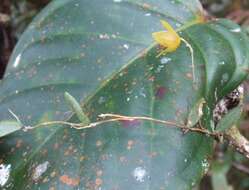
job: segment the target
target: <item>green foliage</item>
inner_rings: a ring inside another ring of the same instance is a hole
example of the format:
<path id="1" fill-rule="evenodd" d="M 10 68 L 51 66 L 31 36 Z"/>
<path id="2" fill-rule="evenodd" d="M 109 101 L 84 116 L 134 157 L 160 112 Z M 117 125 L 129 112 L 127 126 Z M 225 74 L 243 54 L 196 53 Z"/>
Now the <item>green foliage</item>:
<path id="1" fill-rule="evenodd" d="M 65 92 L 64 96 L 66 101 L 70 107 L 74 112 L 77 116 L 80 121 L 83 125 L 89 125 L 90 123 L 89 119 L 88 118 L 84 113 L 80 105 L 74 97 L 67 92 Z"/>
<path id="2" fill-rule="evenodd" d="M 197 102 L 191 110 L 190 110 L 188 118 L 187 126 L 190 127 L 191 127 L 197 124 L 201 119 L 203 115 L 203 107 L 205 103 L 205 99 L 203 98 L 201 98 L 201 99 L 197 101 Z"/>
<path id="3" fill-rule="evenodd" d="M 248 53 L 249 40 L 244 32 L 237 32 L 240 27 L 227 20 L 222 20 L 191 26 L 178 33 L 193 47 L 195 68 L 196 82 L 193 82 L 191 57 L 189 49 L 184 43 L 174 52 L 158 58 L 158 47 L 152 44 L 151 32 L 162 30 L 159 19 L 167 19 L 175 28 L 201 17 L 201 7 L 196 0 L 179 1 L 165 0 L 124 0 L 120 1 L 104 0 L 55 0 L 33 21 L 21 38 L 13 54 L 0 88 L 0 119 L 6 119 L 10 115 L 5 111 L 10 107 L 26 125 L 33 125 L 42 121 L 60 120 L 78 122 L 78 116 L 67 116 L 68 108 L 64 100 L 64 93 L 68 92 L 81 101 L 81 106 L 91 121 L 99 120 L 98 115 L 104 113 L 113 113 L 134 116 L 147 116 L 163 120 L 170 120 L 182 124 L 187 122 L 190 111 L 201 98 L 205 99 L 201 121 L 203 127 L 210 129 L 212 122 L 212 111 L 218 100 L 238 86 L 247 75 L 249 51 Z M 212 151 L 213 140 L 209 137 L 200 134 L 188 133 L 184 135 L 180 130 L 166 127 L 152 122 L 134 121 L 130 122 L 114 122 L 81 131 L 58 125 L 50 128 L 40 128 L 26 132 L 20 131 L 1 139 L 0 158 L 4 164 L 11 164 L 10 178 L 3 188 L 10 189 L 46 189 L 53 188 L 62 190 L 67 189 L 165 189 L 190 189 L 198 183 L 204 173 L 208 171 L 208 159 Z"/>
<path id="4" fill-rule="evenodd" d="M 229 129 L 235 125 L 237 124 L 240 119 L 242 112 L 242 107 L 240 106 L 238 107 L 236 107 L 228 112 L 219 122 L 217 125 L 216 130 L 217 131 L 223 132 L 224 131 Z"/>
<path id="5" fill-rule="evenodd" d="M 11 120 L 7 120 L 5 121 L 0 121 L 0 137 L 2 137 L 14 132 L 20 130 L 22 126 L 19 122 Z"/>

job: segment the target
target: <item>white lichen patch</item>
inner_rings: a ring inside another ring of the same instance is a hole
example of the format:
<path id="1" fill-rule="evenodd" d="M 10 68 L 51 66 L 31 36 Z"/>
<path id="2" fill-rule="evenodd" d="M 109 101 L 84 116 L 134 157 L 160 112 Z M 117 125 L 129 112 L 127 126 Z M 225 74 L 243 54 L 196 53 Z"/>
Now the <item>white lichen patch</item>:
<path id="1" fill-rule="evenodd" d="M 0 187 L 3 187 L 6 183 L 8 180 L 10 176 L 11 165 L 9 163 L 8 165 L 0 164 Z"/>
<path id="2" fill-rule="evenodd" d="M 228 113 L 229 109 L 231 109 L 239 104 L 242 98 L 244 93 L 244 89 L 243 85 L 240 85 L 240 86 L 229 94 L 227 95 L 217 103 L 213 112 L 213 116 L 215 124 L 217 124 L 221 119 L 224 115 Z M 216 98 L 217 96 L 216 91 L 215 89 Z M 225 78 L 227 81 L 226 77 L 225 75 Z"/>
<path id="3" fill-rule="evenodd" d="M 215 108 L 213 112 L 213 116 L 214 120 L 216 123 L 221 120 L 221 119 L 223 116 L 224 115 L 228 112 L 227 105 L 227 101 L 226 101 L 223 99 L 219 101 Z"/>
<path id="4" fill-rule="evenodd" d="M 145 16 L 151 16 L 151 13 L 146 13 Z"/>
<path id="5" fill-rule="evenodd" d="M 14 62 L 13 67 L 15 68 L 19 65 L 21 58 L 21 54 L 19 54 L 16 58 Z"/>
<path id="6" fill-rule="evenodd" d="M 135 168 L 133 172 L 133 176 L 136 180 L 136 181 L 140 182 L 144 182 L 145 180 L 145 176 L 146 178 L 147 173 L 145 169 L 146 168 L 140 167 L 136 167 L 138 168 Z"/>
<path id="7" fill-rule="evenodd" d="M 111 37 L 107 34 L 99 34 L 99 38 L 102 39 L 109 40 L 110 38 Z"/>
<path id="8" fill-rule="evenodd" d="M 165 64 L 169 63 L 172 59 L 168 57 L 164 57 L 160 60 L 161 64 Z"/>
<path id="9" fill-rule="evenodd" d="M 237 33 L 241 32 L 241 28 L 238 27 L 238 28 L 231 29 L 230 31 L 236 33 Z"/>
<path id="10" fill-rule="evenodd" d="M 208 172 L 210 164 L 209 163 L 207 159 L 205 159 L 201 162 L 202 167 L 203 167 L 205 175 L 207 172 Z"/>
<path id="11" fill-rule="evenodd" d="M 243 147 L 245 147 L 245 151 L 248 152 L 249 152 L 249 144 L 247 142 L 246 145 Z"/>
<path id="12" fill-rule="evenodd" d="M 123 46 L 127 51 L 129 48 L 129 44 L 124 44 Z"/>
<path id="13" fill-rule="evenodd" d="M 196 184 L 197 183 L 193 181 L 191 184 L 191 185 L 193 188 Z"/>
<path id="14" fill-rule="evenodd" d="M 47 161 L 43 163 L 38 165 L 34 170 L 32 177 L 33 180 L 36 181 L 45 173 L 48 168 L 49 164 L 49 162 Z"/>

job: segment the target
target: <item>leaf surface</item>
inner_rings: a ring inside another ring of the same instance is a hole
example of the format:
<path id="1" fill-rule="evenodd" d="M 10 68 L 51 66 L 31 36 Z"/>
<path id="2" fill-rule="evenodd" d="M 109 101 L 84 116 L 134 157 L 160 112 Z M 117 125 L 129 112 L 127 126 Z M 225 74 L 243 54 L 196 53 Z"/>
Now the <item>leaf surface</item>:
<path id="1" fill-rule="evenodd" d="M 162 0 L 105 1 L 99 0 L 58 0 L 52 2 L 31 24 L 21 38 L 13 54 L 0 88 L 0 119 L 9 119 L 6 109 L 12 109 L 25 125 L 33 125 L 43 121 L 60 120 L 79 122 L 78 117 L 69 113 L 64 97 L 66 91 L 73 95 L 77 100 L 81 99 L 81 106 L 92 123 L 97 120 L 100 113 L 113 113 L 134 116 L 145 116 L 174 121 L 182 124 L 186 123 L 190 111 L 202 97 L 206 101 L 201 122 L 204 127 L 211 128 L 212 110 L 217 101 L 236 87 L 247 76 L 245 71 L 248 67 L 248 37 L 242 32 L 236 33 L 232 30 L 239 27 L 229 21 L 222 20 L 211 23 L 194 25 L 178 33 L 190 43 L 194 51 L 196 83 L 192 80 L 191 56 L 189 49 L 184 43 L 174 52 L 157 59 L 158 47 L 152 45 L 151 32 L 163 30 L 158 20 L 167 19 L 175 28 L 201 17 L 201 9 L 198 1 Z M 177 189 L 192 189 L 208 169 L 209 156 L 212 151 L 212 139 L 199 134 L 189 133 L 184 135 L 180 130 L 166 127 L 152 122 L 134 121 L 130 122 L 114 122 L 90 129 L 80 131 L 63 126 L 48 127 L 25 132 L 21 131 L 2 139 L 0 150 L 2 163 L 11 165 L 10 177 L 4 187 L 6 189 L 72 189 Z"/>

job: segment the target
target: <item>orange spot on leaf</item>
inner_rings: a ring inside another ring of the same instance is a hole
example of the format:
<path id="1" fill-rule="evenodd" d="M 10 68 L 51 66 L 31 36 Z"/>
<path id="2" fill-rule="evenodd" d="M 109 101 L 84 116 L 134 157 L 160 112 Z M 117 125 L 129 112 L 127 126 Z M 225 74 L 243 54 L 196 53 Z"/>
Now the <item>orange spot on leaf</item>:
<path id="1" fill-rule="evenodd" d="M 60 177 L 60 181 L 65 184 L 71 186 L 78 186 L 80 182 L 80 179 L 78 178 L 71 178 L 67 175 L 63 175 Z"/>
<path id="2" fill-rule="evenodd" d="M 97 188 L 98 187 L 101 186 L 103 182 L 102 179 L 98 178 L 95 180 L 95 184 Z"/>

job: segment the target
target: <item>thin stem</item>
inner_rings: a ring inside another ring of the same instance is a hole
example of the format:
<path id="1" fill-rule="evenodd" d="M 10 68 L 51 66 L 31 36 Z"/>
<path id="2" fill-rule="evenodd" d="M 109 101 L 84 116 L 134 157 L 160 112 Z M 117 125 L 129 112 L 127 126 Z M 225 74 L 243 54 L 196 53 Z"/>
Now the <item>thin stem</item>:
<path id="1" fill-rule="evenodd" d="M 183 38 L 181 38 L 181 39 L 189 49 L 190 50 L 191 58 L 192 69 L 193 81 L 195 82 L 196 79 L 195 74 L 194 58 L 194 52 L 192 47 L 188 41 Z"/>
<path id="2" fill-rule="evenodd" d="M 80 123 L 73 123 L 62 121 L 52 121 L 48 122 L 44 122 L 36 125 L 30 128 L 37 128 L 45 126 L 56 125 L 67 125 L 71 127 L 78 127 L 76 126 L 80 127 L 83 125 Z"/>
<path id="3" fill-rule="evenodd" d="M 9 113 L 14 117 L 19 124 L 23 124 L 22 123 L 17 115 L 10 109 L 8 109 Z"/>
<path id="4" fill-rule="evenodd" d="M 141 116 L 133 116 L 135 117 L 129 116 L 125 116 L 116 114 L 112 114 L 106 113 L 108 114 L 100 114 L 99 117 L 102 118 L 109 118 L 107 117 L 116 118 L 122 120 L 130 121 L 139 120 L 143 120 L 150 121 L 154 122 L 168 125 L 177 127 L 181 128 L 185 126 L 184 125 L 178 124 L 175 122 L 170 121 L 160 120 L 153 118 Z"/>
<path id="5" fill-rule="evenodd" d="M 216 138 L 218 137 L 218 135 L 217 133 L 213 133 L 206 129 L 202 128 L 192 128 L 186 127 L 186 126 L 181 124 L 177 124 L 176 122 L 161 120 L 153 118 L 141 116 L 137 116 L 133 117 L 120 115 L 116 114 L 102 114 L 98 116 L 102 118 L 109 118 L 107 117 L 115 118 L 120 121 L 121 120 L 131 121 L 136 120 L 140 120 L 151 121 L 157 123 L 163 124 L 168 126 L 169 127 L 173 127 L 181 129 L 187 132 L 189 131 L 194 132 L 201 133 L 206 135 L 213 136 Z"/>
<path id="6" fill-rule="evenodd" d="M 0 23 L 6 24 L 7 23 L 10 21 L 10 16 L 6 14 L 0 13 Z"/>
<path id="7" fill-rule="evenodd" d="M 247 174 L 248 176 L 249 174 L 249 168 L 239 163 L 235 162 L 231 165 L 238 170 L 243 172 Z"/>
<path id="8" fill-rule="evenodd" d="M 41 123 L 36 125 L 32 127 L 25 127 L 25 129 L 32 129 L 41 127 L 45 126 L 56 125 L 66 125 L 78 130 L 90 128 L 93 128 L 102 124 L 118 121 L 129 121 L 140 120 L 149 121 L 162 124 L 165 125 L 167 125 L 167 127 L 171 127 L 178 128 L 184 131 L 185 132 L 195 132 L 211 136 L 217 138 L 218 134 L 217 133 L 213 133 L 208 130 L 201 127 L 197 128 L 190 128 L 172 121 L 161 120 L 153 118 L 141 116 L 137 116 L 133 117 L 129 116 L 125 116 L 116 114 L 112 114 L 106 113 L 108 114 L 100 114 L 99 117 L 103 119 L 103 120 L 92 123 L 88 124 L 90 125 L 85 125 L 82 123 L 74 123 L 62 121 L 54 121 Z"/>
<path id="9" fill-rule="evenodd" d="M 203 134 L 212 137 L 216 140 L 220 141 L 221 142 L 222 137 L 230 142 L 232 146 L 234 146 L 236 150 L 237 151 L 249 158 L 249 142 L 242 136 L 239 133 L 236 127 L 231 127 L 233 128 L 229 130 L 224 133 L 216 132 L 212 132 L 198 125 L 200 127 L 188 127 L 182 124 L 179 124 L 175 122 L 171 121 L 161 120 L 149 117 L 141 116 L 127 116 L 116 114 L 106 113 L 108 114 L 100 114 L 99 117 L 103 120 L 92 123 L 88 124 L 90 125 L 85 125 L 82 123 L 73 123 L 61 121 L 54 121 L 41 123 L 32 127 L 24 127 L 24 130 L 27 130 L 36 128 L 44 126 L 55 125 L 66 125 L 70 126 L 70 127 L 78 130 L 82 129 L 93 128 L 102 124 L 107 123 L 119 121 L 131 121 L 138 120 L 149 121 L 162 124 L 166 127 L 176 128 L 181 129 L 184 133 L 193 132 Z"/>

